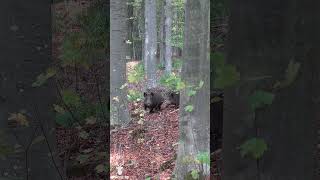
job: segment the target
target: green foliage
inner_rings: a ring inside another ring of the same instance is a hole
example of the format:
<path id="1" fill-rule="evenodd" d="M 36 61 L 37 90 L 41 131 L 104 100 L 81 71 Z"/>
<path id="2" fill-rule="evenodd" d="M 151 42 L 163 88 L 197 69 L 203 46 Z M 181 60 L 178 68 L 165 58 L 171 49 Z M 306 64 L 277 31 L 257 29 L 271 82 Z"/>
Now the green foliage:
<path id="1" fill-rule="evenodd" d="M 96 61 L 101 59 L 105 57 L 105 49 L 108 48 L 107 38 L 109 34 L 108 29 L 108 23 L 107 19 L 108 15 L 107 9 L 105 5 L 102 1 L 98 1 L 95 5 L 89 8 L 87 13 L 78 16 L 77 19 L 78 23 L 80 26 L 80 32 L 68 32 L 63 40 L 62 47 L 62 52 L 60 57 L 62 61 L 61 63 L 63 67 L 68 66 L 72 66 L 79 65 L 87 68 Z"/>
<path id="2" fill-rule="evenodd" d="M 148 177 L 144 180 L 151 180 L 151 177 Z"/>
<path id="3" fill-rule="evenodd" d="M 129 91 L 128 89 L 128 96 L 127 94 L 128 99 L 130 102 L 137 101 L 141 101 L 143 97 L 143 94 L 139 91 L 134 90 L 130 89 Z"/>
<path id="4" fill-rule="evenodd" d="M 131 83 L 137 83 L 144 79 L 144 75 L 145 73 L 144 68 L 144 64 L 142 63 L 140 63 L 136 65 L 133 69 L 133 70 L 128 73 L 128 82 Z"/>
<path id="5" fill-rule="evenodd" d="M 196 89 L 198 90 L 202 88 L 204 84 L 204 81 L 200 80 L 198 87 Z"/>
<path id="6" fill-rule="evenodd" d="M 14 151 L 13 148 L 14 147 L 12 147 L 5 142 L 4 134 L 1 130 L 0 133 L 0 159 L 5 159 L 8 155 Z"/>
<path id="7" fill-rule="evenodd" d="M 223 53 L 219 52 L 213 52 L 215 53 L 210 53 L 210 59 L 214 65 L 214 68 L 212 69 L 213 71 L 216 67 L 217 69 L 223 67 L 225 64 L 225 55 Z"/>
<path id="8" fill-rule="evenodd" d="M 178 47 L 182 49 L 183 49 L 184 39 L 184 33 L 185 15 L 184 11 L 185 5 L 185 0 L 176 0 L 172 2 L 172 12 L 173 10 L 176 14 L 176 18 L 173 18 L 172 25 L 171 46 Z"/>
<path id="9" fill-rule="evenodd" d="M 196 94 L 196 91 L 191 89 L 187 91 L 187 96 L 190 96 L 188 97 L 193 96 Z"/>
<path id="10" fill-rule="evenodd" d="M 194 106 L 192 105 L 188 105 L 185 107 L 185 111 L 188 112 L 192 112 L 194 110 Z"/>
<path id="11" fill-rule="evenodd" d="M 81 102 L 80 100 L 81 100 L 79 95 L 75 92 L 69 89 L 67 89 L 62 91 L 62 99 L 66 105 L 73 107 L 79 107 L 79 106 Z"/>
<path id="12" fill-rule="evenodd" d="M 157 66 L 157 68 L 161 70 L 161 69 L 165 69 L 165 67 L 164 63 L 159 63 Z"/>
<path id="13" fill-rule="evenodd" d="M 126 3 L 130 6 L 139 7 L 141 7 L 141 2 L 142 4 L 143 0 L 134 0 L 131 2 Z"/>
<path id="14" fill-rule="evenodd" d="M 169 74 L 164 74 L 160 79 L 160 84 L 161 84 L 173 91 L 177 92 L 184 88 L 185 86 L 181 78 L 175 74 L 173 73 Z"/>
<path id="15" fill-rule="evenodd" d="M 192 178 L 196 180 L 197 179 L 199 179 L 199 171 L 197 170 L 192 170 L 191 172 Z"/>
<path id="16" fill-rule="evenodd" d="M 272 104 L 274 98 L 274 94 L 273 94 L 269 92 L 258 90 L 259 91 L 255 91 L 249 98 L 249 102 L 252 110 L 263 107 L 263 106 Z"/>
<path id="17" fill-rule="evenodd" d="M 225 63 L 225 57 L 222 53 L 218 52 L 216 52 L 210 55 L 211 64 L 211 67 L 213 67 L 211 70 L 211 76 L 215 78 L 212 78 L 211 83 L 214 87 L 215 88 L 222 88 L 220 89 L 226 88 L 235 84 L 240 80 L 240 73 L 236 70 L 235 66 L 231 65 Z"/>
<path id="18" fill-rule="evenodd" d="M 218 75 L 216 79 L 215 80 L 215 87 L 220 88 L 225 88 L 233 85 L 238 81 L 240 80 L 240 74 L 237 72 L 235 67 L 230 65 L 222 67 L 219 71 L 218 69 L 217 74 Z"/>
<path id="19" fill-rule="evenodd" d="M 13 150 L 9 145 L 5 144 L 4 144 L 0 142 L 0 159 L 3 159 L 7 157 L 5 156 L 8 156 L 11 152 L 12 154 Z"/>
<path id="20" fill-rule="evenodd" d="M 265 141 L 263 139 L 259 138 L 254 138 L 247 140 L 245 143 L 240 146 L 240 152 L 242 157 L 247 156 L 249 156 L 255 159 L 260 159 L 263 155 L 267 149 L 267 145 Z"/>
<path id="21" fill-rule="evenodd" d="M 52 68 L 49 68 L 46 73 L 42 73 L 38 76 L 36 80 L 32 85 L 32 87 L 38 87 L 44 84 L 48 79 L 52 77 L 56 74 L 56 70 Z"/>
<path id="22" fill-rule="evenodd" d="M 289 63 L 286 71 L 285 78 L 283 81 L 279 82 L 277 82 L 274 86 L 274 88 L 283 88 L 288 86 L 295 80 L 300 68 L 300 63 L 297 63 L 293 61 L 289 61 L 291 62 Z"/>
<path id="23" fill-rule="evenodd" d="M 62 60 L 61 64 L 63 67 L 70 66 L 81 65 L 84 67 L 88 67 L 89 63 L 88 59 L 86 59 L 86 55 L 85 54 L 82 50 L 83 45 L 84 41 L 84 38 L 82 34 L 77 32 L 73 32 L 65 36 L 65 37 L 62 43 L 62 49 L 60 57 L 61 61 Z"/>
<path id="24" fill-rule="evenodd" d="M 60 125 L 65 127 L 69 127 L 73 125 L 76 121 L 74 120 L 78 120 L 81 123 L 88 119 L 89 118 L 95 118 L 100 117 L 105 118 L 106 114 L 105 113 L 109 111 L 109 107 L 108 104 L 103 103 L 103 104 L 98 103 L 94 104 L 88 102 L 83 99 L 77 94 L 73 91 L 68 89 L 64 90 L 62 94 L 62 98 L 64 102 L 68 107 L 68 109 L 66 109 L 59 105 L 54 105 L 54 108 L 56 112 L 56 117 L 55 119 L 56 123 Z"/>
<path id="25" fill-rule="evenodd" d="M 210 165 L 210 156 L 208 152 L 201 152 L 197 154 L 197 160 L 202 164 L 206 164 Z"/>
<path id="26" fill-rule="evenodd" d="M 225 17 L 227 16 L 229 12 L 228 10 L 227 1 L 223 0 L 214 0 L 216 1 L 212 1 L 210 2 L 214 4 L 211 4 L 210 8 L 211 16 L 210 16 L 212 19 L 213 20 L 217 18 Z"/>
<path id="27" fill-rule="evenodd" d="M 177 58 L 178 59 L 173 59 L 173 65 L 172 66 L 174 70 L 178 70 L 182 68 L 182 62 L 183 64 L 182 60 Z"/>
<path id="28" fill-rule="evenodd" d="M 109 15 L 106 8 L 106 3 L 103 3 L 103 1 L 98 1 L 98 2 L 88 9 L 88 10 L 87 14 L 83 14 L 78 17 L 78 21 L 81 27 L 80 29 L 83 34 L 85 35 L 86 39 L 85 46 L 90 48 L 91 49 L 104 49 L 108 43 L 107 41 L 108 33 L 108 24 L 107 20 Z"/>
<path id="29" fill-rule="evenodd" d="M 69 127 L 74 123 L 74 119 L 72 117 L 71 113 L 67 112 L 63 112 L 65 113 L 56 113 L 56 115 L 55 119 L 56 123 L 60 125 L 61 126 L 65 127 Z"/>

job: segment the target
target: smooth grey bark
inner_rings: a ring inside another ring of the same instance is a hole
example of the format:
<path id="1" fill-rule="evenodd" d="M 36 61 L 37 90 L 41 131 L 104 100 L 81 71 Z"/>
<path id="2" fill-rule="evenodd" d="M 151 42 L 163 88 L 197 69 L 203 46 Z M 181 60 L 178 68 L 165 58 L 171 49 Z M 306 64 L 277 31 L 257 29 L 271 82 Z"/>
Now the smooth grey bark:
<path id="1" fill-rule="evenodd" d="M 128 54 L 128 50 L 126 42 L 127 38 L 127 1 L 111 0 L 110 3 L 110 66 L 110 101 L 111 105 L 110 110 L 110 121 L 111 125 L 123 125 L 129 122 L 130 118 L 128 109 L 127 96 L 127 88 L 124 86 L 126 82 L 126 55 Z"/>
<path id="2" fill-rule="evenodd" d="M 165 62 L 164 58 L 165 54 L 165 40 L 164 42 L 165 32 L 164 34 L 165 30 L 164 31 L 165 23 L 165 16 L 164 18 L 165 14 L 164 7 L 165 0 L 161 0 L 161 5 L 160 9 L 161 13 L 160 14 L 161 18 L 160 16 L 159 31 L 159 61 L 161 65 L 165 66 Z"/>
<path id="3" fill-rule="evenodd" d="M 168 74 L 170 74 L 172 70 L 172 49 L 171 42 L 172 20 L 172 0 L 165 0 L 165 8 L 164 6 L 165 14 L 165 37 L 165 57 L 164 55 L 165 61 L 165 72 Z"/>
<path id="4" fill-rule="evenodd" d="M 187 96 L 188 89 L 182 89 L 180 97 L 180 110 L 179 127 L 180 135 L 177 159 L 175 170 L 176 179 L 186 179 L 186 176 L 192 169 L 202 171 L 206 177 L 209 173 L 209 167 L 205 164 L 201 170 L 198 165 L 187 163 L 188 164 L 183 163 L 183 159 L 191 155 L 194 159 L 198 153 L 205 152 L 209 154 L 210 150 L 210 113 L 209 109 L 210 81 L 209 76 L 210 72 L 209 57 L 209 16 L 210 11 L 209 0 L 186 0 L 186 16 L 184 48 L 185 50 L 183 56 L 184 61 L 182 71 L 182 77 L 187 86 L 190 85 L 197 87 L 202 80 L 204 82 L 203 87 L 197 90 L 195 96 Z M 194 108 L 192 112 L 186 112 L 185 107 L 191 104 Z"/>
<path id="5" fill-rule="evenodd" d="M 56 101 L 55 87 L 50 80 L 40 87 L 32 87 L 32 83 L 35 82 L 37 76 L 48 68 L 52 62 L 51 55 L 51 10 L 49 1 L 36 0 L 32 3 L 22 3 L 22 1 L 13 0 L 2 2 L 0 8 L 2 25 L 0 29 L 0 35 L 1 39 L 0 46 L 0 55 L 2 59 L 0 62 L 0 93 L 1 97 L 0 108 L 0 131 L 3 133 L 0 137 L 0 143 L 4 142 L 6 146 L 13 148 L 9 155 L 4 159 L 0 159 L 0 179 L 6 179 L 59 180 L 63 177 L 61 169 L 61 165 L 57 157 L 54 114 L 52 111 L 52 106 Z M 20 113 L 26 117 L 25 124 L 16 123 L 15 119 L 9 120 L 12 113 Z"/>
<path id="6" fill-rule="evenodd" d="M 147 83 L 146 88 L 151 88 L 156 87 L 157 83 L 156 76 L 156 60 L 157 42 L 156 13 L 156 1 L 154 0 L 145 0 L 145 34 L 144 55 L 144 62 L 146 75 Z"/>
<path id="7" fill-rule="evenodd" d="M 319 63 L 313 60 L 319 59 L 319 19 L 318 1 L 309 0 L 305 1 L 289 0 L 279 1 L 275 0 L 263 1 L 243 1 L 233 0 L 231 4 L 231 11 L 227 62 L 235 66 L 241 75 L 241 85 L 225 89 L 224 98 L 226 109 L 224 113 L 223 136 L 223 180 L 298 180 L 307 179 L 314 180 L 319 179 L 315 167 L 317 159 L 316 152 L 316 122 L 320 119 L 316 115 L 318 105 L 313 104 L 314 97 L 319 97 Z M 259 161 L 241 157 L 238 147 L 247 140 L 257 136 L 264 139 L 269 148 Z M 256 90 L 265 90 L 270 91 L 276 95 L 272 104 L 255 112 L 255 119 L 250 115 L 251 111 L 249 107 L 248 98 Z M 271 89 L 275 82 L 283 79 L 290 60 L 301 64 L 297 77 L 289 86 L 276 91 Z M 246 81 L 246 79 L 263 76 L 271 77 L 258 81 Z"/>

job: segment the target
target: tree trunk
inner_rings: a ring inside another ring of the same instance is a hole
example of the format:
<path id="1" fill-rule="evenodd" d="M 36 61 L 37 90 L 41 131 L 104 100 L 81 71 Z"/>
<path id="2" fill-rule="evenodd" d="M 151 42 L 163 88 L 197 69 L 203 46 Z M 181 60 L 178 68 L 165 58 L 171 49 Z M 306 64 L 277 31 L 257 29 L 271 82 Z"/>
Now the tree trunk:
<path id="1" fill-rule="evenodd" d="M 172 53 L 171 38 L 171 34 L 172 26 L 171 28 L 172 20 L 172 0 L 165 0 L 165 37 L 165 72 L 168 74 L 170 74 L 172 70 Z"/>
<path id="2" fill-rule="evenodd" d="M 165 12 L 164 7 L 165 1 L 163 0 L 161 0 L 161 13 L 159 29 L 160 29 L 159 32 L 160 30 L 159 35 L 160 33 L 159 42 L 159 61 L 162 66 L 165 66 L 165 62 L 164 58 L 165 54 L 165 32 L 164 34 L 165 30 L 164 31 L 165 23 Z"/>
<path id="3" fill-rule="evenodd" d="M 0 144 L 1 148 L 0 153 L 1 158 L 0 165 L 0 179 L 13 179 L 54 180 L 63 179 L 60 163 L 57 156 L 54 115 L 52 111 L 52 106 L 56 101 L 55 87 L 50 80 L 40 87 L 32 87 L 33 83 L 41 72 L 45 72 L 52 62 L 51 55 L 51 7 L 48 1 L 37 0 L 32 3 L 22 3 L 21 1 L 13 0 L 11 1 L 3 1 L 1 5 L 1 20 L 6 23 L 0 30 L 1 41 L 0 43 L 2 60 L 0 62 L 0 93 L 1 97 L 0 110 Z M 9 154 L 6 159 L 2 159 L 3 151 L 6 147 L 10 147 Z"/>
<path id="4" fill-rule="evenodd" d="M 145 69 L 147 81 L 147 88 L 151 88 L 156 87 L 157 83 L 156 78 L 156 54 L 157 46 L 156 41 L 157 41 L 156 20 L 156 1 L 154 0 L 145 0 L 145 36 L 144 55 L 144 59 Z"/>
<path id="5" fill-rule="evenodd" d="M 186 87 L 193 85 L 192 91 L 193 90 L 197 91 L 194 96 L 187 96 L 191 89 L 187 88 L 181 91 L 180 106 L 180 115 L 179 124 L 180 138 L 178 150 L 178 155 L 175 169 L 176 179 L 186 179 L 191 170 L 197 170 L 206 176 L 209 174 L 209 169 L 208 165 L 204 165 L 200 166 L 193 163 L 183 163 L 183 159 L 190 156 L 194 158 L 200 153 L 209 153 L 210 126 L 209 95 L 210 82 L 209 78 L 210 70 L 208 53 L 209 47 L 209 0 L 186 0 L 186 14 L 184 54 L 184 60 L 182 74 L 183 79 L 186 84 Z M 196 89 L 200 82 L 204 82 L 203 87 Z M 194 109 L 191 111 L 186 110 L 191 105 Z M 202 175 L 200 179 L 204 178 Z"/>
<path id="6" fill-rule="evenodd" d="M 126 43 L 127 31 L 127 6 L 126 1 L 110 0 L 110 9 L 111 13 L 110 22 L 110 58 L 110 94 L 111 100 L 110 118 L 111 125 L 123 125 L 129 122 L 130 118 L 128 110 L 127 95 L 127 88 L 124 86 L 126 82 L 126 57 L 128 50 Z"/>
<path id="7" fill-rule="evenodd" d="M 227 62 L 235 66 L 241 75 L 241 84 L 225 89 L 224 103 L 227 108 L 224 113 L 223 148 L 223 179 L 228 180 L 296 180 L 305 179 L 316 180 L 315 169 L 316 160 L 315 151 L 316 138 L 315 109 L 312 100 L 315 96 L 313 84 L 319 87 L 319 76 L 315 76 L 319 70 L 315 70 L 310 60 L 319 58 L 319 46 L 314 46 L 313 37 L 319 39 L 319 35 L 313 29 L 317 22 L 312 18 L 319 16 L 314 8 L 316 1 L 311 0 L 307 1 L 288 0 L 280 1 L 275 0 L 267 1 L 240 1 L 236 0 L 231 2 L 231 12 L 228 57 Z M 246 141 L 255 137 L 262 138 L 266 143 L 268 148 L 259 161 L 246 157 L 241 157 L 238 147 Z M 255 111 L 250 108 L 249 98 L 256 90 L 263 90 L 273 93 L 274 97 L 272 104 Z M 273 88 L 276 82 L 284 79 L 287 67 L 291 61 L 301 64 L 296 78 L 289 86 L 278 89 Z M 269 77 L 254 81 L 248 79 L 259 79 L 256 77 Z M 317 53 L 312 54 L 312 48 L 316 48 Z"/>
<path id="8" fill-rule="evenodd" d="M 131 42 L 130 47 L 128 44 L 129 48 L 128 46 L 129 53 L 128 51 L 128 56 L 130 56 L 130 60 L 134 59 L 135 57 L 135 53 L 133 41 L 134 35 L 134 20 L 132 19 L 134 16 L 134 8 L 131 4 L 130 6 L 127 6 L 128 10 L 128 19 L 129 17 L 128 22 L 128 40 L 132 41 Z M 132 3 L 135 1 L 133 0 L 128 0 L 128 3 Z"/>

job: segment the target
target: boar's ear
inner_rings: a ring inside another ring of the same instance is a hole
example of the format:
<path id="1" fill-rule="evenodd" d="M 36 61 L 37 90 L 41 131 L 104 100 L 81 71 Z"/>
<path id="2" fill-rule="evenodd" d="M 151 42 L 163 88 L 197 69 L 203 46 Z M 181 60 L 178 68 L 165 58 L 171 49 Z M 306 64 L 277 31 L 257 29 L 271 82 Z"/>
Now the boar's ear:
<path id="1" fill-rule="evenodd" d="M 151 92 L 151 96 L 154 96 L 154 94 L 155 93 Z"/>
<path id="2" fill-rule="evenodd" d="M 145 91 L 144 93 L 144 97 L 148 96 L 147 95 Z"/>

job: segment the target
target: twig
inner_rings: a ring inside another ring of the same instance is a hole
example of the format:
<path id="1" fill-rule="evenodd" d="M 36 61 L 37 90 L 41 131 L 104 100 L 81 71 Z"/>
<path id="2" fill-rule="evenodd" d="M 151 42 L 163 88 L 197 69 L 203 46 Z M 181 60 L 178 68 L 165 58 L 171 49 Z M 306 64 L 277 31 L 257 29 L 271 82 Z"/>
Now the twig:
<path id="1" fill-rule="evenodd" d="M 59 175 L 61 180 L 63 180 L 62 174 L 61 173 L 55 161 L 51 146 L 50 145 L 48 141 L 48 139 L 45 131 L 44 130 L 43 125 L 39 116 L 39 112 L 37 107 L 35 103 L 34 106 L 36 107 L 34 107 L 36 118 L 38 121 L 42 132 L 45 138 L 46 143 L 49 150 L 52 161 Z"/>
<path id="2" fill-rule="evenodd" d="M 61 86 L 58 80 L 57 79 L 56 88 L 59 96 L 61 100 L 61 101 L 65 107 L 65 108 L 70 114 L 73 120 L 78 121 L 76 122 L 80 125 L 82 125 L 80 122 L 75 116 L 67 104 L 63 101 L 63 97 L 62 96 L 59 88 L 57 84 L 57 83 Z"/>

